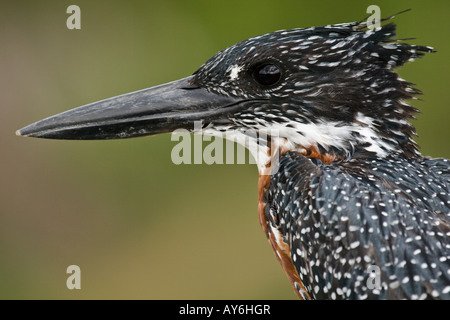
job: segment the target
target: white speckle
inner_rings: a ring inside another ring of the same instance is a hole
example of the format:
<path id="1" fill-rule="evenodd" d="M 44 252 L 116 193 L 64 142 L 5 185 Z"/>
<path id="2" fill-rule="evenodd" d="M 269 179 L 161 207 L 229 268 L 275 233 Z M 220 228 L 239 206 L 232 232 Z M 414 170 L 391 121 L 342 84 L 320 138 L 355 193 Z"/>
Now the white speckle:
<path id="1" fill-rule="evenodd" d="M 230 77 L 229 75 L 231 81 L 236 80 L 239 74 L 239 73 L 242 69 L 242 67 L 237 65 L 232 65 L 226 70 L 230 73 Z"/>
<path id="2" fill-rule="evenodd" d="M 344 46 L 347 42 L 345 41 L 341 41 L 339 42 L 335 45 L 331 47 L 331 50 L 333 50 Z"/>
<path id="3" fill-rule="evenodd" d="M 373 129 L 374 125 L 373 123 L 374 119 L 366 116 L 359 112 L 356 117 L 356 121 L 366 125 L 365 127 L 360 127 L 358 133 L 362 136 L 361 143 L 370 143 L 370 146 L 366 148 L 367 150 L 375 153 L 380 156 L 387 156 L 387 151 L 391 151 L 394 149 L 393 146 L 387 144 L 379 139 L 378 139 L 377 135 Z"/>
<path id="4" fill-rule="evenodd" d="M 388 44 L 386 45 L 382 45 L 382 47 L 389 50 L 396 49 L 397 47 L 396 45 L 392 44 Z"/>
<path id="5" fill-rule="evenodd" d="M 350 248 L 353 249 L 357 248 L 360 244 L 360 242 L 358 241 L 354 241 L 356 242 L 352 242 L 350 245 Z"/>
<path id="6" fill-rule="evenodd" d="M 389 286 L 391 289 L 395 289 L 399 287 L 400 285 L 401 284 L 397 281 L 390 283 Z"/>
<path id="7" fill-rule="evenodd" d="M 433 290 L 431 293 L 432 296 L 434 297 L 438 297 L 439 295 L 438 291 L 437 290 Z M 449 288 L 448 286 L 447 288 Z"/>
<path id="8" fill-rule="evenodd" d="M 321 62 L 317 64 L 318 66 L 329 67 L 334 67 L 338 66 L 341 62 L 337 61 L 335 62 Z"/>

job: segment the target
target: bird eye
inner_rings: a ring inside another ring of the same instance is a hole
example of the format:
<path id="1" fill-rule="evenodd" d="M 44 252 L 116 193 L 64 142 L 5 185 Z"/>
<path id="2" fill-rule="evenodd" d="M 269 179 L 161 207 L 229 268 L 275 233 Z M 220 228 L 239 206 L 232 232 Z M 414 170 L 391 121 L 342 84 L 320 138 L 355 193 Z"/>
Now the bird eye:
<path id="1" fill-rule="evenodd" d="M 256 68 L 253 74 L 254 79 L 260 84 L 266 86 L 273 85 L 277 83 L 280 79 L 281 78 L 281 74 L 280 70 L 276 65 L 270 64 L 266 64 L 260 66 Z"/>

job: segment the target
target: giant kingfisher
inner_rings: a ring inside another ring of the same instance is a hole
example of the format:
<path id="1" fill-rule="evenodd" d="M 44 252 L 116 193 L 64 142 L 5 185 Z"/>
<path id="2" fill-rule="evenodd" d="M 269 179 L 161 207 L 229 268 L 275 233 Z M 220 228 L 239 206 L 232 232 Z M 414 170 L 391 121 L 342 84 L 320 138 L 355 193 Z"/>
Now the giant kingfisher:
<path id="1" fill-rule="evenodd" d="M 369 28 L 365 21 L 324 26 L 283 30 L 251 38 L 220 51 L 200 67 L 193 75 L 179 80 L 85 105 L 39 121 L 17 131 L 17 135 L 42 138 L 91 140 L 128 138 L 166 133 L 182 128 L 195 133 L 194 121 L 201 121 L 208 134 L 221 138 L 226 133 L 244 143 L 255 156 L 260 176 L 258 212 L 260 224 L 297 295 L 302 299 L 450 299 L 450 167 L 448 159 L 434 159 L 421 155 L 414 139 L 416 131 L 409 121 L 418 110 L 405 102 L 421 92 L 393 71 L 405 63 L 434 50 L 430 47 L 413 45 L 394 39 L 396 27 L 391 21 L 376 29 Z M 268 133 L 265 139 L 245 134 L 249 130 Z M 277 167 L 272 165 L 276 154 Z"/>

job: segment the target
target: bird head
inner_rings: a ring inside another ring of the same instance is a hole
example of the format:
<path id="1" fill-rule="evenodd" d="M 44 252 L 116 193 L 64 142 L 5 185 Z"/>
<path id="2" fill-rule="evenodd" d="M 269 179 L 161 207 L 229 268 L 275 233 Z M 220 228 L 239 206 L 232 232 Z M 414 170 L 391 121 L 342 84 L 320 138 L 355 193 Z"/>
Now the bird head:
<path id="1" fill-rule="evenodd" d="M 247 146 L 269 145 L 264 152 L 274 146 L 280 150 L 296 150 L 307 156 L 318 158 L 324 162 L 345 161 L 353 157 L 372 155 L 383 157 L 395 152 L 409 158 L 419 155 L 413 138 L 415 131 L 409 120 L 417 110 L 404 102 L 420 92 L 394 72 L 395 68 L 432 50 L 433 48 L 406 44 L 394 39 L 395 26 L 392 22 L 377 29 L 368 29 L 365 22 L 343 24 L 278 31 L 244 40 L 217 53 L 189 77 L 166 84 L 130 93 L 79 107 L 34 123 L 18 131 L 18 135 L 57 139 L 108 139 L 125 138 L 165 133 L 181 128 L 196 132 L 194 121 L 202 121 L 202 133 L 218 136 L 238 137 L 237 141 L 248 141 Z M 249 130 L 254 133 L 265 132 L 265 139 L 248 134 Z M 262 168 L 268 160 L 264 158 L 258 165 Z"/>

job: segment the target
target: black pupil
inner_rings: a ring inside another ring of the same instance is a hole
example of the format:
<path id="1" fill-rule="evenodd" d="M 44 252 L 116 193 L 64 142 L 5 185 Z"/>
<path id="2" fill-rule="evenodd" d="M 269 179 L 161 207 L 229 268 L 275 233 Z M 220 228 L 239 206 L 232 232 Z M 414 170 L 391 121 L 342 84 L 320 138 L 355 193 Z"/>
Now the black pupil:
<path id="1" fill-rule="evenodd" d="M 254 75 L 255 80 L 259 83 L 263 85 L 272 85 L 278 82 L 281 76 L 281 74 L 279 68 L 275 65 L 271 64 L 266 64 L 256 69 Z"/>

